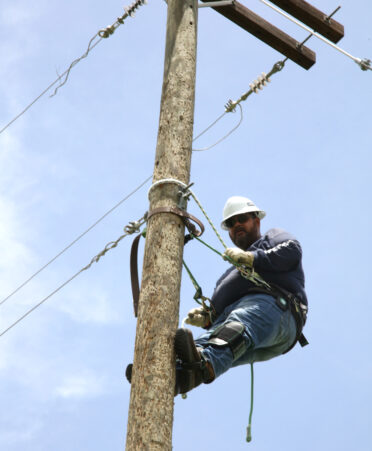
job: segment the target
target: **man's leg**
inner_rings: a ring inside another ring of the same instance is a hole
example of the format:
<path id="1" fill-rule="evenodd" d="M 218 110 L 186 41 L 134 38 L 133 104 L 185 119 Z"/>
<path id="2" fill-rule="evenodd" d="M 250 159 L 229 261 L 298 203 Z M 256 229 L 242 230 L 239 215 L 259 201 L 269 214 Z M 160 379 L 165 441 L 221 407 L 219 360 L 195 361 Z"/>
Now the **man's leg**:
<path id="1" fill-rule="evenodd" d="M 295 337 L 295 324 L 290 312 L 281 310 L 276 304 L 275 299 L 271 296 L 263 294 L 254 294 L 245 297 L 226 308 L 212 327 L 192 343 L 197 350 L 201 360 L 204 360 L 212 366 L 216 378 L 233 366 L 249 363 L 259 360 L 267 360 L 281 354 L 293 341 Z M 191 346 L 192 334 L 188 335 L 188 346 Z"/>

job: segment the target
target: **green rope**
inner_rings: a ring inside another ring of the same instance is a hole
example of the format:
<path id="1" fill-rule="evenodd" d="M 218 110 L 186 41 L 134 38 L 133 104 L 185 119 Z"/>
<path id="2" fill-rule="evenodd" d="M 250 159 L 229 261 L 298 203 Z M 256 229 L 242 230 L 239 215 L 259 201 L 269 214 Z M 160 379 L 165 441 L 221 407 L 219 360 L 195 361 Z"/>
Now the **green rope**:
<path id="1" fill-rule="evenodd" d="M 235 262 L 212 247 L 210 246 L 199 238 L 192 234 L 192 237 L 198 239 L 202 243 L 215 252 L 221 256 L 235 266 L 246 279 L 251 280 L 254 284 L 264 286 L 270 290 L 270 286 L 255 272 L 253 268 L 250 270 L 244 266 L 239 264 Z M 203 207 L 193 191 L 190 190 L 188 191 L 193 198 L 208 221 L 214 232 L 224 248 L 227 249 L 227 246 Z"/>
<path id="2" fill-rule="evenodd" d="M 194 235 L 191 237 L 195 238 L 204 245 L 214 252 L 221 256 L 223 259 L 228 261 L 236 267 L 239 271 L 243 277 L 251 281 L 257 285 L 262 285 L 270 289 L 270 286 L 256 273 L 255 273 L 253 269 L 251 270 L 244 266 L 236 262 L 229 257 L 223 254 L 216 249 L 211 246 L 198 237 Z"/>
<path id="3" fill-rule="evenodd" d="M 190 189 L 189 191 L 190 193 L 202 212 L 208 221 L 214 232 L 224 248 L 226 249 L 227 247 L 219 233 L 214 225 L 212 221 L 209 217 L 205 210 L 196 196 Z"/>
<path id="4" fill-rule="evenodd" d="M 194 299 L 199 305 L 203 305 L 201 301 L 198 299 L 202 297 L 202 289 L 196 280 L 191 271 L 183 259 L 183 264 L 193 284 L 196 291 L 195 296 L 194 294 Z"/>
<path id="5" fill-rule="evenodd" d="M 254 376 L 253 363 L 251 363 L 251 399 L 250 408 L 249 419 L 248 423 L 246 440 L 247 442 L 251 442 L 252 438 L 251 431 L 252 418 L 253 412 L 254 392 Z"/>
<path id="6" fill-rule="evenodd" d="M 195 238 L 196 239 L 211 250 L 219 255 L 223 258 L 223 254 L 221 252 L 214 248 L 210 245 L 198 237 L 194 235 L 192 235 L 194 239 Z M 232 260 L 230 258 L 226 256 L 227 259 L 232 262 Z"/>
<path id="7" fill-rule="evenodd" d="M 270 289 L 270 285 L 265 282 L 258 274 L 254 272 L 253 267 L 251 271 L 243 265 L 237 263 L 211 246 L 195 235 L 191 234 L 192 238 L 196 239 L 211 250 L 221 256 L 223 259 L 228 261 L 235 266 L 246 279 L 250 280 L 257 285 L 263 285 Z M 253 363 L 251 363 L 251 399 L 249 417 L 246 440 L 249 443 L 252 439 L 251 431 L 254 399 L 254 376 Z M 214 225 L 199 201 L 193 192 L 188 190 L 208 221 L 225 250 L 227 247 Z M 184 261 L 184 265 L 197 291 L 196 295 L 194 297 L 195 301 L 199 288 L 201 294 L 201 289 Z"/>

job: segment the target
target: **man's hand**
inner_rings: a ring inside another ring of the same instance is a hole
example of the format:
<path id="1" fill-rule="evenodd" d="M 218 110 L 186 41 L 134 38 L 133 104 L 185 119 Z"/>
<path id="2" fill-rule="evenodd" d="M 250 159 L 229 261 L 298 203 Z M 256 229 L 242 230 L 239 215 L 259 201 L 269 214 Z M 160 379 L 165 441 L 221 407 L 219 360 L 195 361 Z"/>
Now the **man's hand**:
<path id="1" fill-rule="evenodd" d="M 187 319 L 184 321 L 188 324 L 198 327 L 203 327 L 201 328 L 207 327 L 210 323 L 210 318 L 208 312 L 201 307 L 197 308 L 195 308 L 189 311 Z"/>
<path id="2" fill-rule="evenodd" d="M 227 260 L 225 257 L 229 257 L 232 260 L 237 263 L 240 263 L 248 266 L 251 267 L 253 266 L 254 257 L 253 253 L 248 251 L 248 252 L 244 251 L 239 248 L 235 247 L 237 248 L 228 248 L 226 249 L 224 254 L 224 259 Z"/>

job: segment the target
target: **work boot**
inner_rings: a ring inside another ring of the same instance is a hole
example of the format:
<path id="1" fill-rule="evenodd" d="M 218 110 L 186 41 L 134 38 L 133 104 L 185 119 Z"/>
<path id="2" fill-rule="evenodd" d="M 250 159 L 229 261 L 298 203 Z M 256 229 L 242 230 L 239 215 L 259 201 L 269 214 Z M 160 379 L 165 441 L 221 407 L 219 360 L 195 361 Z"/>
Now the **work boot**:
<path id="1" fill-rule="evenodd" d="M 193 339 L 193 336 L 190 330 L 185 328 L 181 328 L 177 330 L 175 337 L 175 350 L 177 358 L 176 372 L 177 376 L 176 381 L 176 392 L 181 394 L 188 392 L 202 383 L 211 383 L 215 378 L 213 367 L 210 362 L 206 361 L 200 349 L 197 348 Z"/>

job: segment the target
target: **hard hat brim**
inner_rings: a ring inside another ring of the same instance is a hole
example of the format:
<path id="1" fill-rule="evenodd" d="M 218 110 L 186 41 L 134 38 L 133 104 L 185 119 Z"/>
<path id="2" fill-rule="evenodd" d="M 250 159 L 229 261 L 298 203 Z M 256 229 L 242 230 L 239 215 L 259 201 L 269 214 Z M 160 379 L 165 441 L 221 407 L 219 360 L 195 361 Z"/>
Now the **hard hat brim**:
<path id="1" fill-rule="evenodd" d="M 258 218 L 261 220 L 262 219 L 266 216 L 266 212 L 262 210 L 259 210 L 254 208 L 248 207 L 244 207 L 244 208 L 236 212 L 235 212 L 224 219 L 221 224 L 221 228 L 225 230 L 229 230 L 225 223 L 226 221 L 227 220 L 232 217 L 235 216 L 246 213 L 256 213 Z"/>

